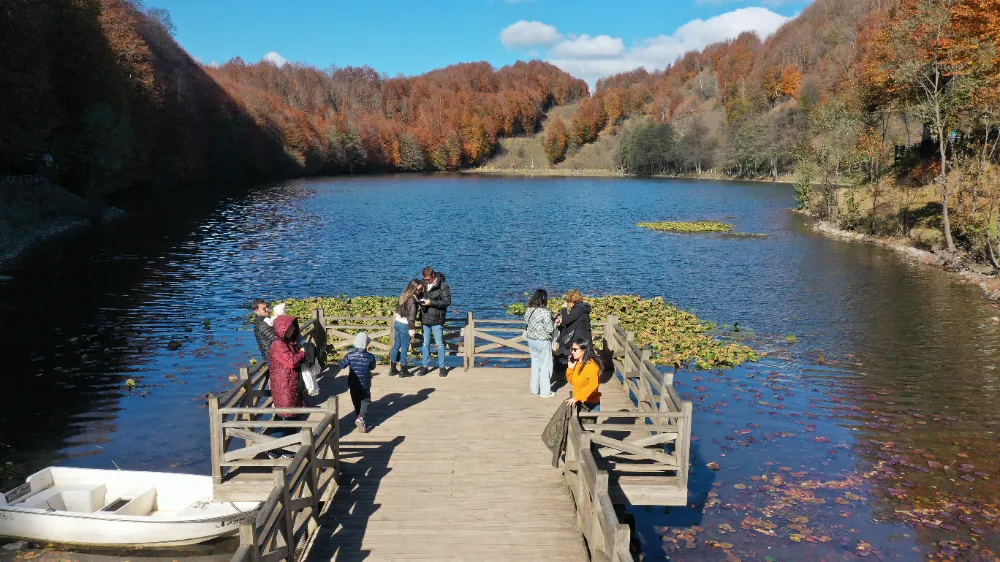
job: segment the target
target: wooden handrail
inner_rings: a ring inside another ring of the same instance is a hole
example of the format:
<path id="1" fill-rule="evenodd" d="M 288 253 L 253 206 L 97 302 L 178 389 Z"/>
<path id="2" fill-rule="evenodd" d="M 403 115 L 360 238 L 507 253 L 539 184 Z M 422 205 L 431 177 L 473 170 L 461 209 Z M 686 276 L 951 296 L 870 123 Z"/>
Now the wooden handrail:
<path id="1" fill-rule="evenodd" d="M 289 463 L 287 459 L 278 459 L 274 462 L 288 466 L 274 466 L 272 475 L 274 485 L 255 517 L 244 521 L 240 527 L 240 545 L 230 562 L 294 562 L 298 549 L 318 527 L 321 500 L 330 501 L 339 471 L 339 404 L 336 398 L 331 398 L 320 408 L 293 409 L 308 410 L 313 414 L 323 414 L 322 420 L 313 428 L 304 427 L 298 435 L 290 436 L 299 444 L 295 456 Z M 228 415 L 240 415 L 240 408 L 216 408 L 212 416 L 221 420 Z M 324 471 L 331 471 L 330 477 L 321 480 L 319 474 Z M 291 439 L 283 438 L 262 442 L 264 444 Z M 213 457 L 213 475 L 217 472 Z M 244 410 L 260 410 L 260 408 L 244 408 Z M 213 443 L 219 441 L 213 433 Z"/>

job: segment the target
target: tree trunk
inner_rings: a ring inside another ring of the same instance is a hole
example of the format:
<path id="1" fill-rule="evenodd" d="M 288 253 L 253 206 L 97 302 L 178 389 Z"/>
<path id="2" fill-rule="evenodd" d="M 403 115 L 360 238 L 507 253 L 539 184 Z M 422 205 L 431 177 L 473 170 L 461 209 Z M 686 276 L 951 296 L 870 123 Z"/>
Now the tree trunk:
<path id="1" fill-rule="evenodd" d="M 942 227 L 948 251 L 953 252 L 956 250 L 951 231 L 948 207 L 949 205 L 949 193 L 946 175 L 946 167 L 947 161 L 946 156 L 947 144 L 943 123 L 937 127 L 939 139 L 939 145 L 941 164 L 941 170 L 939 178 L 943 195 L 942 200 L 943 204 L 942 215 Z"/>

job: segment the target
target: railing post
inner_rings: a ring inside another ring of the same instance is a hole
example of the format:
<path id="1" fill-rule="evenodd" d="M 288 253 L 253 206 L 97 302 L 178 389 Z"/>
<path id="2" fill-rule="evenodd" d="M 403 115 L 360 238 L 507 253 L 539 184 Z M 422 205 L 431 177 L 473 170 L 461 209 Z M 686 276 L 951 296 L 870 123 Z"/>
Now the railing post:
<path id="1" fill-rule="evenodd" d="M 333 406 L 335 414 L 334 419 L 334 430 L 333 434 L 334 444 L 334 458 L 335 462 L 334 471 L 334 481 L 335 483 L 339 482 L 341 474 L 341 465 L 339 445 L 340 427 L 339 404 L 339 396 L 333 397 Z"/>
<path id="2" fill-rule="evenodd" d="M 304 428 L 300 431 L 301 443 L 308 447 L 306 466 L 306 473 L 302 476 L 306 479 L 307 486 L 310 491 L 310 517 L 307 523 L 307 533 L 311 534 L 318 528 L 319 524 L 318 516 L 319 512 L 319 502 L 318 467 L 316 462 L 315 441 L 315 437 L 310 429 Z"/>
<path id="3" fill-rule="evenodd" d="M 640 353 L 640 365 L 636 366 L 639 373 L 639 380 L 640 391 L 643 396 L 640 399 L 647 402 L 652 406 L 652 389 L 651 384 L 647 377 L 643 377 L 643 372 L 646 368 L 645 362 L 649 360 L 651 356 L 651 351 L 648 349 L 642 349 Z M 652 378 L 652 373 L 650 373 L 650 378 Z"/>
<path id="4" fill-rule="evenodd" d="M 276 467 L 273 472 L 273 485 L 281 488 L 281 511 L 283 515 L 283 523 L 280 515 L 275 525 L 281 525 L 286 550 L 284 560 L 292 561 L 294 557 L 294 515 L 290 509 L 291 500 L 286 471 L 284 467 Z"/>
<path id="5" fill-rule="evenodd" d="M 222 464 L 224 455 L 224 436 L 222 424 L 222 418 L 219 412 L 219 400 L 217 396 L 211 395 L 208 398 L 208 406 L 210 421 L 210 442 L 213 485 L 218 487 L 222 482 Z"/>
<path id="6" fill-rule="evenodd" d="M 616 327 L 618 324 L 618 319 L 617 315 L 608 315 L 606 320 L 604 337 L 606 349 L 610 349 L 613 354 L 618 349 L 617 340 L 617 331 Z"/>
<path id="7" fill-rule="evenodd" d="M 679 474 L 680 485 L 683 489 L 687 489 L 689 469 L 689 455 L 692 425 L 692 402 L 688 401 L 684 401 L 681 406 L 682 420 L 682 426 L 679 430 L 678 441 L 678 445 L 675 449 L 678 459 L 677 458 L 680 469 Z"/>
<path id="8" fill-rule="evenodd" d="M 394 316 L 389 316 L 388 321 L 389 345 L 390 354 L 389 361 L 390 368 L 395 360 L 391 355 L 393 347 L 395 344 L 396 334 Z M 404 355 L 408 354 L 409 349 L 401 349 L 399 354 Z M 402 361 L 402 357 L 400 357 L 400 361 Z"/>
<path id="9" fill-rule="evenodd" d="M 239 370 L 239 378 L 241 381 L 245 381 L 249 379 L 249 371 L 248 367 L 240 367 Z"/>
<path id="10" fill-rule="evenodd" d="M 626 331 L 626 340 L 624 344 L 625 353 L 623 362 L 626 369 L 626 371 L 635 371 L 637 368 L 631 358 L 630 352 L 632 351 L 631 346 L 634 341 L 634 332 L 630 331 Z"/>
<path id="11" fill-rule="evenodd" d="M 474 365 L 475 357 L 475 328 L 472 310 L 467 313 L 467 325 L 465 330 L 464 345 L 464 367 L 467 372 Z"/>
<path id="12" fill-rule="evenodd" d="M 244 520 L 240 523 L 239 529 L 240 545 L 249 547 L 250 553 L 250 558 L 251 562 L 258 562 L 260 558 L 259 546 L 257 541 L 255 520 L 252 517 Z"/>

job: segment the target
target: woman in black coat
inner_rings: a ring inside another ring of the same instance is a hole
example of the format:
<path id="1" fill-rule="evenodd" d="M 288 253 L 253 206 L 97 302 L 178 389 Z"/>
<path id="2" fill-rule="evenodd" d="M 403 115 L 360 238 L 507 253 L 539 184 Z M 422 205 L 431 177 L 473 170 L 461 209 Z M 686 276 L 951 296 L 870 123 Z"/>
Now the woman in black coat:
<path id="1" fill-rule="evenodd" d="M 592 345 L 592 335 L 590 314 L 591 310 L 590 305 L 584 301 L 580 290 L 572 289 L 564 296 L 564 306 L 556 316 L 554 320 L 560 331 L 558 339 L 559 349 L 557 354 L 568 355 L 568 349 L 575 340 L 581 339 Z"/>

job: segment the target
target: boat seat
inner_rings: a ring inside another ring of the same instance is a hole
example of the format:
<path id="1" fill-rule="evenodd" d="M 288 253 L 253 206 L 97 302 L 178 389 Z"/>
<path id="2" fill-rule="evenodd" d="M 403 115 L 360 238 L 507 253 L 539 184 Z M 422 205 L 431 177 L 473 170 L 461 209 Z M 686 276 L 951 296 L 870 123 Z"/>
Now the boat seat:
<path id="1" fill-rule="evenodd" d="M 19 507 L 41 509 L 49 509 L 81 513 L 92 513 L 98 510 L 105 503 L 106 486 L 102 484 L 94 486 L 53 486 L 30 497 L 22 503 L 16 505 Z"/>
<path id="2" fill-rule="evenodd" d="M 132 490 L 127 493 L 122 495 L 119 499 L 123 500 L 129 498 L 128 502 L 123 505 L 113 512 L 115 515 L 122 515 L 145 516 L 156 510 L 156 506 L 157 492 L 154 486 L 149 488 Z M 110 502 L 109 505 L 113 504 L 115 502 Z"/>

